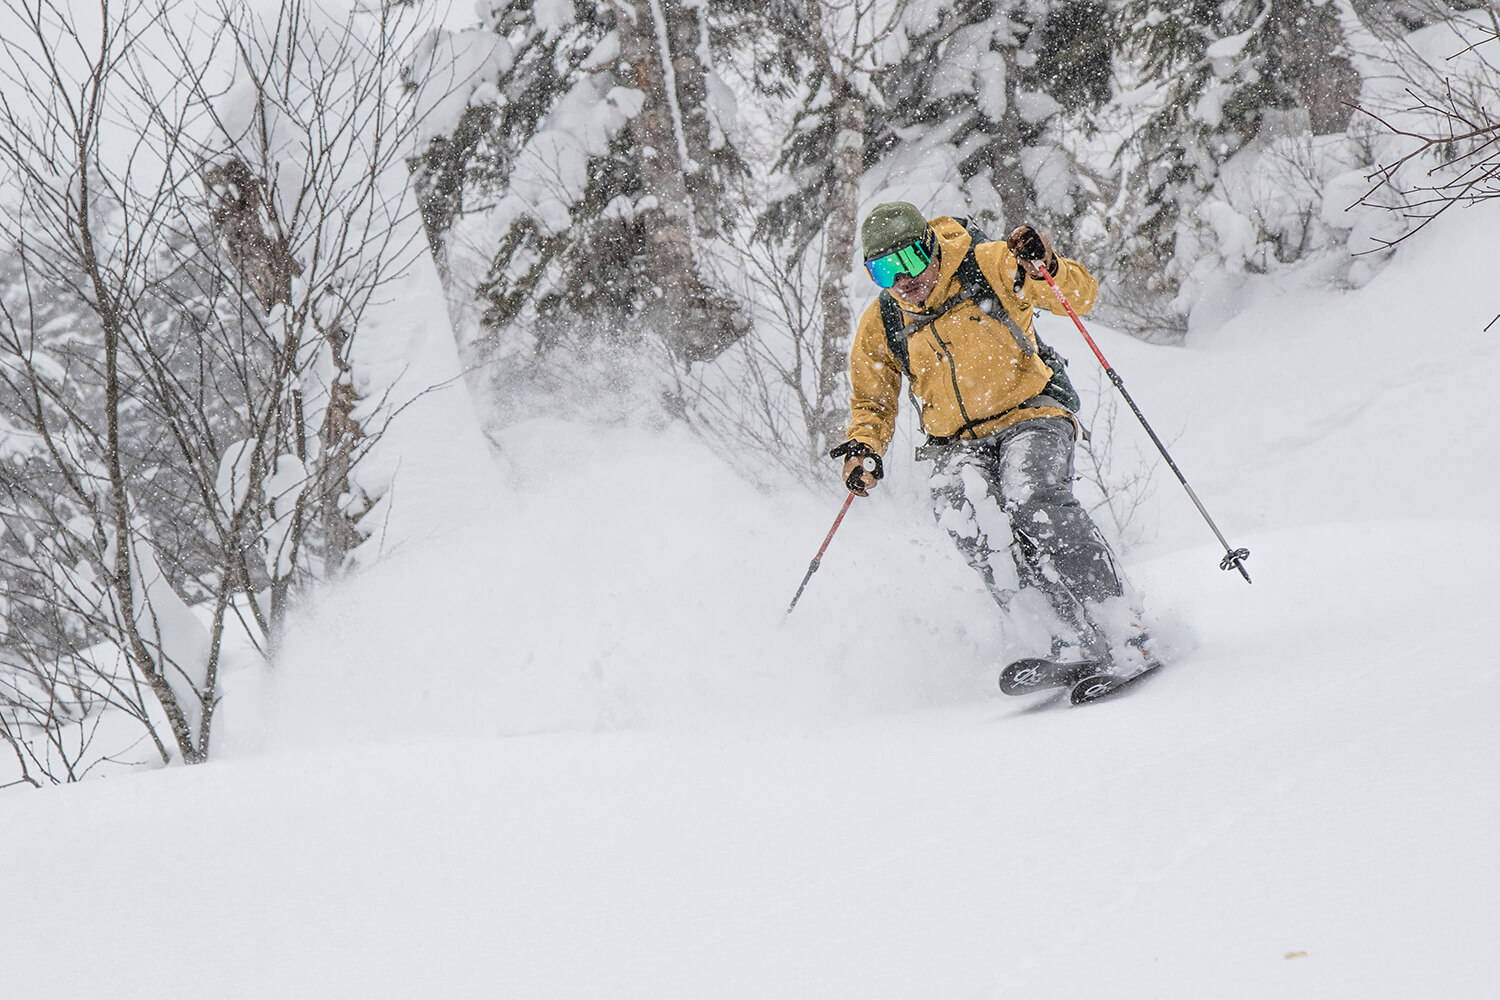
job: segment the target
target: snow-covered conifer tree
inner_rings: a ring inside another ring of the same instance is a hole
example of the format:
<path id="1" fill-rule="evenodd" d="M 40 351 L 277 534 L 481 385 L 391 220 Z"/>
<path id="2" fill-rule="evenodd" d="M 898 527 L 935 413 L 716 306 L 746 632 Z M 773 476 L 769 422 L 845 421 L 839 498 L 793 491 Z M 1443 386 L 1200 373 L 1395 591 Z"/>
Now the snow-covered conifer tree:
<path id="1" fill-rule="evenodd" d="M 478 294 L 488 349 L 521 354 L 584 333 L 635 344 L 646 327 L 657 329 L 676 358 L 690 362 L 714 357 L 746 332 L 738 306 L 719 289 L 702 244 L 720 231 L 731 206 L 725 184 L 742 168 L 724 121 L 732 116 L 732 100 L 714 73 L 708 6 L 667 0 L 615 0 L 593 5 L 512 0 L 494 3 L 480 28 L 437 35 L 411 72 L 423 85 L 453 52 L 470 53 L 475 76 L 446 110 L 439 106 L 431 141 L 418 165 L 429 235 L 442 248 L 457 297 Z"/>
<path id="2" fill-rule="evenodd" d="M 1346 36 L 1348 3 L 1323 0 L 1197 0 L 1183 4 L 1152 0 L 1126 0 L 1120 12 L 1120 34 L 1131 85 L 1116 97 L 1116 109 L 1125 115 L 1124 142 L 1119 153 L 1120 191 L 1110 210 L 1120 283 L 1174 300 L 1173 310 L 1185 316 L 1198 289 L 1188 280 L 1207 243 L 1226 244 L 1225 252 L 1243 260 L 1246 241 L 1277 243 L 1276 234 L 1258 234 L 1242 226 L 1243 213 L 1199 212 L 1213 196 L 1224 164 L 1251 144 L 1290 134 L 1317 135 L 1344 131 L 1361 84 Z M 1306 248 L 1282 245 L 1273 250 L 1289 260 Z M 1189 246 L 1182 241 L 1195 227 L 1203 235 Z"/>
<path id="3" fill-rule="evenodd" d="M 894 159 L 894 173 L 932 172 L 935 165 L 955 176 L 945 184 L 960 204 L 941 207 L 975 216 L 994 230 L 1007 229 L 1026 221 L 1049 225 L 1063 240 L 1069 240 L 1085 180 L 1059 134 L 1079 127 L 1089 111 L 1109 97 L 1111 42 L 1107 7 L 1095 0 L 1072 0 L 1061 5 L 1030 0 L 961 0 L 936 9 L 936 19 L 912 34 L 910 56 L 883 69 L 877 78 L 886 105 L 871 144 L 877 155 Z"/>

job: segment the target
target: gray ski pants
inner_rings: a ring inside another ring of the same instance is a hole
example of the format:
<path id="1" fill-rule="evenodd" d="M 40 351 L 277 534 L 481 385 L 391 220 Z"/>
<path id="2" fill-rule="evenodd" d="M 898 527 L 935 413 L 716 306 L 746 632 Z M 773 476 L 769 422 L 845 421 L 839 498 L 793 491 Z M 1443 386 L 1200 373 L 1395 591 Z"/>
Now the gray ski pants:
<path id="1" fill-rule="evenodd" d="M 1074 425 L 1064 417 L 1030 418 L 985 439 L 924 446 L 918 455 L 933 460 L 930 484 L 934 515 L 1002 608 L 1008 609 L 1017 589 L 1033 587 L 1042 591 L 1062 624 L 1085 647 L 1095 646 L 1102 636 L 1092 608 L 1122 593 L 1122 584 L 1111 550 L 1091 517 L 1074 495 Z"/>

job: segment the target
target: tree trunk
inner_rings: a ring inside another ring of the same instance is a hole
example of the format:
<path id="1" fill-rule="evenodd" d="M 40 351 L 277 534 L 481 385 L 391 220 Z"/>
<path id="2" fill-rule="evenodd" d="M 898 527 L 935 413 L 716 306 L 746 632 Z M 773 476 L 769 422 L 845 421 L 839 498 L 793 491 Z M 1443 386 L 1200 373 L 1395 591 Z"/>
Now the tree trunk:
<path id="1" fill-rule="evenodd" d="M 707 27 L 702 8 L 684 6 L 674 0 L 659 0 L 672 67 L 673 91 L 686 159 L 683 164 L 697 234 L 707 237 L 721 231 L 720 206 L 722 191 L 710 166 L 715 157 L 712 126 L 709 116 L 707 82 Z"/>
<path id="2" fill-rule="evenodd" d="M 291 306 L 292 279 L 302 273 L 302 266 L 291 253 L 288 237 L 262 181 L 242 158 L 234 157 L 203 170 L 205 184 L 212 196 L 211 221 L 228 250 L 231 262 L 268 314 L 275 306 Z M 320 431 L 321 452 L 318 458 L 318 499 L 326 543 L 325 566 L 337 573 L 363 538 L 357 524 L 363 511 L 347 502 L 355 490 L 349 478 L 357 455 L 365 440 L 365 430 L 353 415 L 359 401 L 348 356 L 350 331 L 337 321 L 325 327 L 315 324 L 327 351 L 333 373 Z"/>
<path id="3" fill-rule="evenodd" d="M 686 361 L 710 360 L 746 333 L 746 326 L 731 302 L 706 286 L 697 267 L 694 245 L 694 207 L 689 191 L 689 175 L 697 166 L 690 156 L 678 93 L 682 85 L 672 61 L 671 34 L 659 0 L 610 0 L 617 19 L 622 63 L 628 67 L 632 85 L 644 95 L 644 105 L 628 126 L 638 157 L 642 187 L 655 203 L 640 214 L 652 260 L 651 275 L 658 297 L 653 319 L 660 323 L 673 352 Z M 686 72 L 701 74 L 702 66 L 696 59 L 687 58 L 681 63 Z M 690 96 L 702 92 L 702 78 L 685 89 Z"/>
<path id="4" fill-rule="evenodd" d="M 1005 232 L 1028 221 L 1032 213 L 1032 193 L 1030 185 L 1022 170 L 1020 156 L 1023 144 L 1022 124 L 1018 108 L 1021 68 L 1018 64 L 1019 48 L 1007 47 L 1004 51 L 1007 82 L 1006 106 L 991 142 L 991 175 L 994 187 L 999 194 L 1001 220 Z M 991 234 L 1001 238 L 1004 233 Z"/>
<path id="5" fill-rule="evenodd" d="M 819 292 L 821 327 L 817 395 L 820 427 L 814 428 L 813 444 L 820 454 L 842 439 L 845 411 L 845 375 L 853 318 L 847 300 L 847 281 L 852 267 L 857 234 L 860 189 L 865 149 L 865 106 L 863 97 L 842 77 L 832 80 L 835 132 L 833 147 L 833 174 Z"/>
<path id="6" fill-rule="evenodd" d="M 360 399 L 354 387 L 347 352 L 349 336 L 340 324 L 321 332 L 330 355 L 334 372 L 321 432 L 322 452 L 319 464 L 322 487 L 320 498 L 326 543 L 325 564 L 332 573 L 342 570 L 363 537 L 358 523 L 365 510 L 354 493 L 356 488 L 350 477 L 357 453 L 365 438 L 364 429 L 352 414 Z"/>

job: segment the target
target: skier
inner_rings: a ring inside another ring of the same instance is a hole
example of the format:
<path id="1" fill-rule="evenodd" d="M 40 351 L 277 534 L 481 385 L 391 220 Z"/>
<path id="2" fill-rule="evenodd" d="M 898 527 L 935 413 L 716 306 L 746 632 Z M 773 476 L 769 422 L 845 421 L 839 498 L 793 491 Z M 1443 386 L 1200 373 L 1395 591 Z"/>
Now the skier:
<path id="1" fill-rule="evenodd" d="M 1033 330 L 1032 306 L 1063 313 L 1037 265 L 1044 266 L 1079 313 L 1088 312 L 1097 297 L 1098 282 L 1081 263 L 1055 254 L 1047 238 L 1031 225 L 1020 225 L 1003 241 L 989 241 L 960 218 L 926 216 L 912 203 L 879 204 L 861 223 L 861 240 L 866 270 L 883 292 L 865 311 L 854 335 L 849 364 L 851 395 L 847 440 L 831 453 L 845 459 L 842 475 L 849 489 L 864 497 L 884 474 L 880 459 L 892 440 L 902 381 L 905 374 L 927 439 L 916 456 L 931 463 L 930 493 L 935 516 L 1002 608 L 1009 611 L 1016 595 L 996 559 L 1011 558 L 1021 590 L 1040 591 L 1055 617 L 1047 660 L 1127 666 L 1144 658 L 1139 616 L 1127 606 L 1114 554 L 1073 491 L 1077 398 L 1057 356 L 1039 342 Z M 1078 677 L 1058 675 L 1039 685 L 1071 683 Z"/>

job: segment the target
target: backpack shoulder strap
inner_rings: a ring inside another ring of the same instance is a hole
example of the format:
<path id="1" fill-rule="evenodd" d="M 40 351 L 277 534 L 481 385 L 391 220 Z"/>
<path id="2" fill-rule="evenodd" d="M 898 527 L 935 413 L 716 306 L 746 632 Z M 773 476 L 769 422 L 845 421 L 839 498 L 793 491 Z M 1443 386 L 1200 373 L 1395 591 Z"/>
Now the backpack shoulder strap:
<path id="1" fill-rule="evenodd" d="M 905 315 L 888 290 L 882 290 L 878 298 L 880 314 L 888 346 L 903 374 L 909 377 L 911 373 L 907 340 Z"/>
<path id="2" fill-rule="evenodd" d="M 999 319 L 1008 328 L 1025 353 L 1031 353 L 1030 342 L 1002 304 L 992 285 L 978 264 L 974 249 L 980 243 L 989 241 L 987 235 L 967 219 L 958 219 L 971 235 L 971 246 L 959 266 L 956 277 L 967 296 L 986 314 Z M 1036 352 L 1055 374 L 1043 392 L 1055 399 L 1067 409 L 1075 413 L 1081 408 L 1081 400 L 1065 370 L 1067 361 L 1035 334 Z"/>
<path id="3" fill-rule="evenodd" d="M 1036 353 L 1036 347 L 1004 307 L 999 297 L 977 261 L 975 247 L 982 242 L 991 242 L 983 232 L 965 220 L 957 220 L 965 223 L 971 237 L 971 244 L 960 263 L 955 276 L 963 290 L 965 297 L 972 300 L 981 311 L 1003 323 L 1026 356 Z"/>

